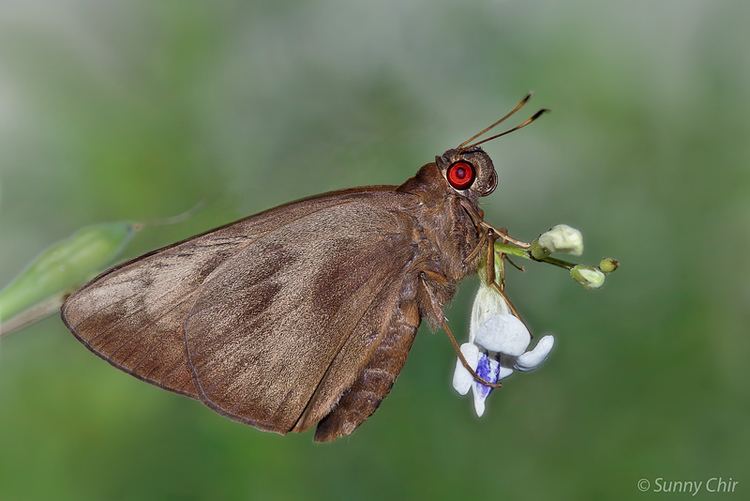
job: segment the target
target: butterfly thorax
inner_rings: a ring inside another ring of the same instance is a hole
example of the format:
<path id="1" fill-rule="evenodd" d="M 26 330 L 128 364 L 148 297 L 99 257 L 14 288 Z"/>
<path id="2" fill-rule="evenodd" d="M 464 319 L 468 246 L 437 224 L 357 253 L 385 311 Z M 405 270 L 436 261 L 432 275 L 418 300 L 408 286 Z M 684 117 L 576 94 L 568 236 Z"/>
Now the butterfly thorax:
<path id="1" fill-rule="evenodd" d="M 421 168 L 417 175 L 399 187 L 398 191 L 407 192 L 417 197 L 419 202 L 410 216 L 413 218 L 415 229 L 414 241 L 420 261 L 418 267 L 420 271 L 433 272 L 445 278 L 445 282 L 427 277 L 427 282 L 441 310 L 451 300 L 458 282 L 468 275 L 476 273 L 481 253 L 471 254 L 479 243 L 480 238 L 479 233 L 464 205 L 480 214 L 476 198 L 464 197 L 454 192 L 447 184 L 436 164 L 430 163 Z"/>

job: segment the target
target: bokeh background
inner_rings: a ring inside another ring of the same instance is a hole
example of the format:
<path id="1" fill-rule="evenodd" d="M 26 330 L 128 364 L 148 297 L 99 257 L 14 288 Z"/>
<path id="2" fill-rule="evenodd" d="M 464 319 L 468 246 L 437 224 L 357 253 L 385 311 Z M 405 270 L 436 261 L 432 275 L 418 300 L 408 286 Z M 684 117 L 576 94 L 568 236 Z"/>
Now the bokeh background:
<path id="1" fill-rule="evenodd" d="M 86 224 L 111 220 L 150 220 L 176 214 L 204 200 L 205 207 L 185 223 L 143 230 L 127 249 L 127 258 L 246 215 L 302 196 L 355 185 L 398 184 L 438 154 L 498 117 L 530 88 L 537 92 L 529 111 L 545 105 L 554 111 L 530 128 L 487 146 L 500 173 L 501 186 L 484 204 L 488 220 L 526 239 L 561 221 L 584 229 L 587 262 L 614 254 L 623 264 L 602 291 L 584 292 L 560 270 L 533 264 L 525 274 L 510 271 L 509 292 L 537 332 L 554 331 L 558 347 L 542 371 L 511 378 L 503 390 L 492 396 L 484 419 L 475 418 L 469 399 L 457 397 L 450 385 L 455 358 L 445 338 L 422 328 L 401 377 L 377 413 L 351 437 L 330 445 L 314 445 L 310 434 L 279 437 L 236 424 L 187 399 L 151 387 L 111 368 L 77 343 L 56 317 L 0 341 L 0 499 L 142 499 L 635 499 L 638 479 L 704 480 L 719 476 L 740 481 L 736 499 L 750 495 L 750 402 L 746 377 L 750 352 L 748 264 L 750 209 L 750 61 L 747 56 L 750 4 L 744 0 L 572 1 L 329 0 L 269 2 L 192 1 L 2 0 L 0 12 L 0 284 L 8 282 L 34 254 Z M 464 282 L 448 314 L 456 330 L 464 336 L 476 278 Z"/>

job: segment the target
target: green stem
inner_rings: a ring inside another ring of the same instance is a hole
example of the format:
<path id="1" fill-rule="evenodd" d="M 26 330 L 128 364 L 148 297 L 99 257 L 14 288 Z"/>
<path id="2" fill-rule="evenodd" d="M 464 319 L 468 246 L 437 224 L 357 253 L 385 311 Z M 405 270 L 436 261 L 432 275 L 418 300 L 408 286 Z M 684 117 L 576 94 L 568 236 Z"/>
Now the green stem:
<path id="1" fill-rule="evenodd" d="M 495 253 L 502 253 L 515 256 L 522 257 L 527 259 L 531 259 L 529 252 L 525 249 L 521 247 L 509 243 L 505 243 L 498 241 L 494 243 Z"/>
<path id="2" fill-rule="evenodd" d="M 495 252 L 521 257 L 529 260 L 547 263 L 568 270 L 572 269 L 576 264 L 558 258 L 548 257 L 541 259 L 537 259 L 533 258 L 528 250 L 510 243 L 506 243 L 497 241 L 499 242 L 495 242 Z"/>

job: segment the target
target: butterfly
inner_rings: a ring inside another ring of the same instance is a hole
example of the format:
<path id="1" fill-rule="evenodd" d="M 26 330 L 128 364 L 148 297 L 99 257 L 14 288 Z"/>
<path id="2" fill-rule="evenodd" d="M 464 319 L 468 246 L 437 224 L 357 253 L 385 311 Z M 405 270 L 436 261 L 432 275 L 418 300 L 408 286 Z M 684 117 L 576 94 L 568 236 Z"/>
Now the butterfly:
<path id="1" fill-rule="evenodd" d="M 316 425 L 315 440 L 325 442 L 350 434 L 378 408 L 402 369 L 422 320 L 447 329 L 443 312 L 462 279 L 475 273 L 485 257 L 491 258 L 492 241 L 503 233 L 484 222 L 478 199 L 491 194 L 499 183 L 496 169 L 481 144 L 528 125 L 547 110 L 542 110 L 509 130 L 482 140 L 476 140 L 526 104 L 528 94 L 507 115 L 419 169 L 415 176 L 397 186 L 370 186 L 331 192 L 282 205 L 144 255 L 106 271 L 66 299 L 61 311 L 65 324 L 86 347 L 116 367 L 151 384 L 201 401 L 216 412 L 260 429 L 277 433 L 302 432 Z"/>

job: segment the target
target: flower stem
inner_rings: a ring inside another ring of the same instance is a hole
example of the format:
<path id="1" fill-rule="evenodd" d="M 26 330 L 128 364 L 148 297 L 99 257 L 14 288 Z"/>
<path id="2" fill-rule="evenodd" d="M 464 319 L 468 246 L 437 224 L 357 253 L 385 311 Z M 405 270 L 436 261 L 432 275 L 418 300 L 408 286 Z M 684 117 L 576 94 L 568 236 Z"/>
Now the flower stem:
<path id="1" fill-rule="evenodd" d="M 501 241 L 495 241 L 494 248 L 496 253 L 502 253 L 515 256 L 522 257 L 528 259 L 532 259 L 528 250 L 510 243 L 505 243 Z"/>
<path id="2" fill-rule="evenodd" d="M 529 260 L 547 263 L 570 271 L 576 264 L 561 259 L 550 257 L 549 256 L 541 259 L 537 259 L 531 256 L 531 254 L 529 250 L 513 244 L 505 242 L 497 241 L 494 245 L 495 252 L 521 257 Z"/>

